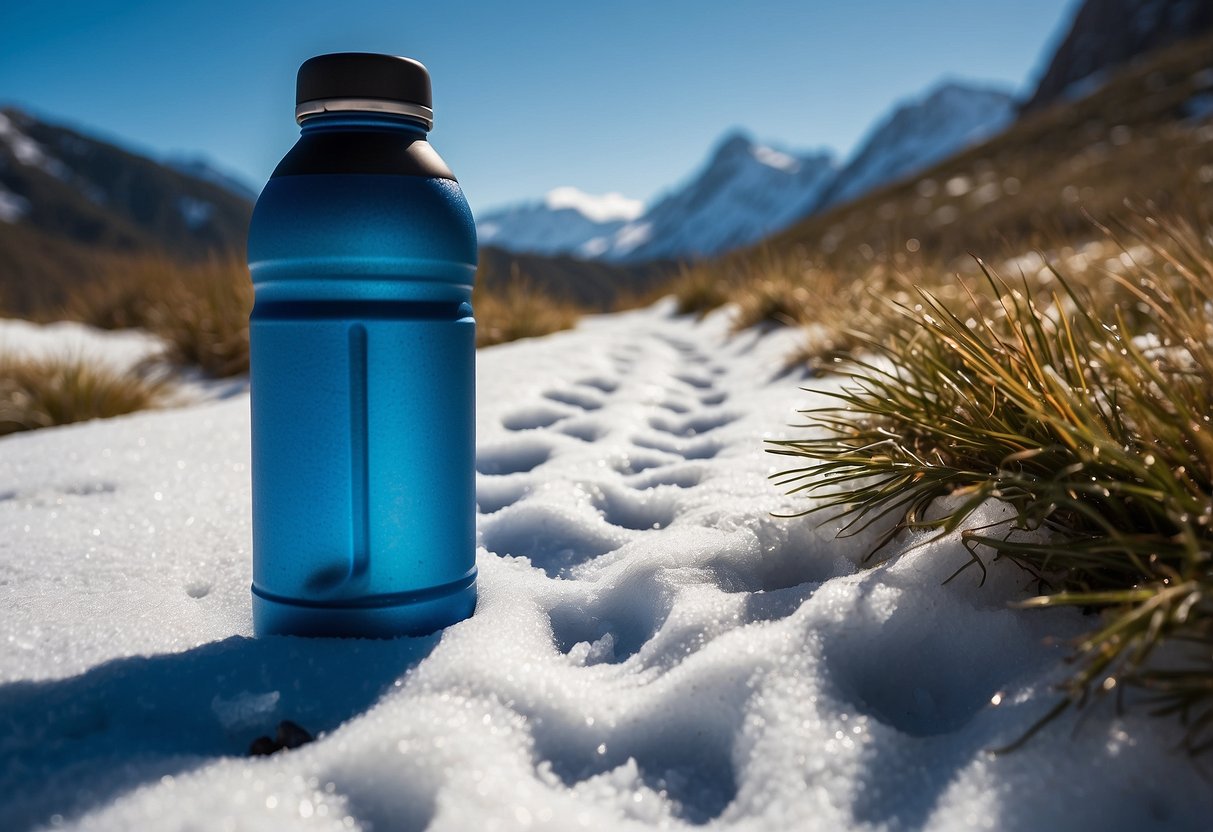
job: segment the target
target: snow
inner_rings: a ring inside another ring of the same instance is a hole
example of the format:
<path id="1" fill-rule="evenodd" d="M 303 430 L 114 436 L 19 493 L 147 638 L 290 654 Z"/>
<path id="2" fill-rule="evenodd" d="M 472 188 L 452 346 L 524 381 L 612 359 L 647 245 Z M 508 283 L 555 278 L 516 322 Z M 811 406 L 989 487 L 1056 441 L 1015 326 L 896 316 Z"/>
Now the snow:
<path id="1" fill-rule="evenodd" d="M 724 138 L 700 172 L 646 210 L 642 202 L 614 193 L 594 197 L 569 186 L 550 191 L 540 204 L 525 204 L 490 212 L 477 219 L 480 242 L 513 250 L 549 254 L 568 253 L 589 259 L 630 260 L 689 257 L 719 252 L 757 241 L 807 214 L 834 171 L 832 159 L 825 153 L 794 154 L 754 142 L 739 133 Z"/>
<path id="2" fill-rule="evenodd" d="M 38 358 L 69 357 L 81 357 L 119 371 L 133 370 L 136 366 L 162 352 L 164 344 L 159 338 L 141 330 L 121 330 L 107 331 L 68 321 L 39 324 L 19 319 L 0 319 L 0 353 L 7 355 Z"/>
<path id="3" fill-rule="evenodd" d="M 37 167 L 58 179 L 65 180 L 70 176 L 70 172 L 63 162 L 48 155 L 40 144 L 20 131 L 17 126 L 7 114 L 0 112 L 0 140 L 7 144 L 14 157 L 23 165 Z"/>
<path id="4" fill-rule="evenodd" d="M 834 539 L 834 528 L 780 516 L 808 505 L 775 489 L 766 477 L 787 464 L 763 452 L 762 439 L 792 435 L 797 410 L 823 404 L 837 379 L 815 379 L 780 369 L 799 336 L 783 331 L 727 336 L 728 311 L 701 322 L 674 317 L 668 301 L 646 310 L 587 319 L 574 331 L 483 350 L 478 359 L 479 608 L 473 617 L 431 637 L 378 641 L 251 639 L 247 395 L 0 439 L 0 828 L 137 829 L 646 829 L 703 826 L 734 830 L 1202 829 L 1213 807 L 1213 792 L 1175 746 L 1176 723 L 1101 705 L 1084 720 L 1068 714 L 1018 752 L 996 756 L 987 750 L 1015 739 L 1056 701 L 1050 686 L 1066 673 L 1064 641 L 1094 624 L 1074 611 L 1016 611 L 1006 605 L 1031 591 L 1028 575 L 997 562 L 981 587 L 973 570 L 942 584 L 969 557 L 958 540 L 898 539 L 887 566 L 859 568 L 872 536 Z M 319 736 L 316 742 L 266 757 L 246 757 L 248 745 L 286 718 Z M 980 520 L 1006 516 L 991 503 Z"/>
<path id="5" fill-rule="evenodd" d="M 0 183 L 0 221 L 8 223 L 16 223 L 27 214 L 30 206 L 29 200 L 24 197 L 9 190 Z"/>
<path id="6" fill-rule="evenodd" d="M 626 255 L 650 240 L 653 235 L 653 226 L 651 222 L 641 221 L 627 224 L 616 232 L 611 243 L 612 250 L 617 254 Z"/>
<path id="7" fill-rule="evenodd" d="M 541 202 L 516 205 L 489 212 L 477 218 L 478 239 L 483 244 L 502 246 L 510 250 L 550 254 L 570 254 L 590 258 L 598 257 L 607 247 L 607 240 L 627 223 L 643 213 L 643 203 L 614 192 L 602 195 L 591 195 L 572 187 L 560 187 L 549 192 Z"/>
<path id="8" fill-rule="evenodd" d="M 169 378 L 170 384 L 166 394 L 166 405 L 176 406 L 226 398 L 244 393 L 248 386 L 247 378 L 211 379 L 195 371 L 177 371 L 170 374 L 171 369 L 161 360 L 167 346 L 161 338 L 140 330 L 103 330 L 79 323 L 67 321 L 39 324 L 19 319 L 0 319 L 0 355 L 44 359 L 84 360 L 120 373 L 148 372 Z"/>
<path id="9" fill-rule="evenodd" d="M 177 201 L 177 208 L 188 228 L 196 230 L 209 222 L 214 213 L 215 207 L 212 203 L 186 195 L 181 195 Z"/>
<path id="10" fill-rule="evenodd" d="M 592 195 L 570 186 L 563 186 L 549 191 L 544 198 L 545 205 L 552 210 L 571 208 L 591 220 L 601 223 L 619 220 L 628 221 L 635 219 L 644 212 L 644 201 L 629 198 L 618 192 L 612 192 L 601 195 Z"/>
<path id="11" fill-rule="evenodd" d="M 794 173 L 799 169 L 800 163 L 794 156 L 762 145 L 756 145 L 751 148 L 752 155 L 761 163 L 789 173 Z"/>

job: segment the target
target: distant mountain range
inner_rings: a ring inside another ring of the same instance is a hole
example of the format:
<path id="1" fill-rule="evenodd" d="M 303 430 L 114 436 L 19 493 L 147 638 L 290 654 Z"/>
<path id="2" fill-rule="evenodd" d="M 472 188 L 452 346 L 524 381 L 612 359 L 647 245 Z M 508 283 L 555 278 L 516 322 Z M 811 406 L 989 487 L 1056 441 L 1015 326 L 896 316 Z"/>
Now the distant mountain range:
<path id="1" fill-rule="evenodd" d="M 600 308 L 610 307 L 620 293 L 638 297 L 676 266 L 676 260 L 713 255 L 759 243 L 854 247 L 867 235 L 873 248 L 891 233 L 905 234 L 928 198 L 905 191 L 917 182 L 960 202 L 935 206 L 915 233 L 924 247 L 963 226 L 970 234 L 982 215 L 992 233 L 1006 233 L 1013 202 L 1042 194 L 1039 183 L 1060 176 L 1057 193 L 1074 191 L 1067 153 L 1079 152 L 1081 138 L 1117 128 L 1103 140 L 1126 158 L 1127 127 L 1146 106 L 1149 125 L 1173 119 L 1195 124 L 1213 110 L 1208 71 L 1172 78 L 1160 69 L 1138 83 L 1124 78 L 1158 63 L 1158 54 L 1175 54 L 1178 67 L 1198 66 L 1201 44 L 1185 36 L 1213 26 L 1213 6 L 1203 0 L 1086 0 L 1025 107 L 1042 109 L 1016 117 L 1017 103 L 1005 92 L 951 81 L 897 107 L 875 125 L 851 157 L 840 162 L 823 151 L 798 152 L 756 141 L 741 131 L 723 136 L 700 169 L 648 207 L 618 194 L 591 196 L 571 188 L 558 188 L 539 201 L 479 215 L 482 284 L 495 287 L 522 273 L 544 290 Z M 51 314 L 80 284 L 105 277 L 115 255 L 150 255 L 188 261 L 221 252 L 242 257 L 254 194 L 252 188 L 201 158 L 153 159 L 11 108 L 0 110 L 0 310 L 21 314 Z M 1128 175 L 1155 161 L 1126 161 L 1118 174 Z M 1207 181 L 1202 169 L 1184 181 L 1189 189 Z M 1086 121 L 1074 122 L 1063 111 L 1080 108 Z M 1087 190 L 1115 177 L 1108 171 Z M 1184 40 L 1160 52 L 1155 46 Z"/>
<path id="2" fill-rule="evenodd" d="M 637 217 L 598 221 L 568 206 L 557 212 L 538 202 L 484 213 L 477 225 L 492 228 L 491 243 L 513 251 L 563 255 L 625 263 L 656 259 L 681 259 L 714 255 L 759 241 L 810 216 L 818 215 L 903 179 L 1010 127 L 1019 111 L 1030 112 L 1090 94 L 1119 69 L 1142 56 L 1213 29 L 1213 3 L 1208 0 L 1084 0 L 1029 98 L 1019 103 L 1006 91 L 957 82 L 942 83 L 918 99 L 903 102 L 876 124 L 851 158 L 840 166 L 824 152 L 798 153 L 759 144 L 740 132 L 724 137 L 700 170 Z"/>
<path id="3" fill-rule="evenodd" d="M 56 304 L 66 297 L 73 283 L 95 278 L 100 272 L 99 259 L 106 255 L 151 254 L 179 259 L 201 258 L 217 251 L 243 251 L 252 205 L 250 198 L 232 188 L 66 128 L 46 123 L 20 110 L 0 108 L 0 304 L 19 311 Z"/>
<path id="4" fill-rule="evenodd" d="M 640 261 L 715 254 L 758 241 L 802 216 L 813 206 L 835 173 L 835 164 L 829 153 L 817 152 L 797 154 L 754 142 L 743 133 L 731 133 L 720 142 L 706 165 L 686 184 L 671 191 L 633 222 L 627 224 L 607 240 L 596 241 L 594 255 L 613 260 Z"/>
<path id="5" fill-rule="evenodd" d="M 513 250 L 546 255 L 576 254 L 591 257 L 600 254 L 597 241 L 609 238 L 630 221 L 635 220 L 643 213 L 643 203 L 615 194 L 593 196 L 571 187 L 562 187 L 549 192 L 542 201 L 522 204 L 485 217 L 476 223 L 480 245 L 500 244 Z"/>
<path id="6" fill-rule="evenodd" d="M 741 131 L 723 137 L 699 172 L 637 216 L 598 218 L 578 209 L 576 204 L 529 203 L 483 214 L 477 221 L 483 240 L 520 253 L 569 254 L 583 258 L 625 262 L 710 256 L 757 242 L 805 217 L 913 173 L 1005 127 L 1014 117 L 1016 102 L 1008 92 L 954 82 L 942 84 L 919 99 L 903 103 L 871 131 L 852 158 L 841 167 L 827 151 L 800 153 L 756 142 Z M 583 194 L 583 204 L 592 205 L 595 198 Z"/>

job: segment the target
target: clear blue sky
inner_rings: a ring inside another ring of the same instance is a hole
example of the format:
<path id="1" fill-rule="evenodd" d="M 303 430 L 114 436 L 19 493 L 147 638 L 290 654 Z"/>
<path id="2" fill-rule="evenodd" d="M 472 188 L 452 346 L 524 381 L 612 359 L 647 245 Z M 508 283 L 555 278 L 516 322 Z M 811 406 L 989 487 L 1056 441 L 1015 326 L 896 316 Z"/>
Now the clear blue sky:
<path id="1" fill-rule="evenodd" d="M 726 130 L 742 126 L 758 138 L 793 148 L 829 147 L 844 155 L 895 100 L 919 93 L 945 76 L 984 80 L 1023 90 L 1075 11 L 1074 0 L 876 0 L 705 2 L 666 0 L 603 2 L 503 2 L 328 0 L 0 0 L 0 99 L 143 150 L 199 152 L 260 186 L 298 134 L 293 119 L 293 75 L 302 59 L 328 51 L 375 51 L 409 55 L 425 62 L 433 75 L 436 121 L 431 139 L 458 174 L 475 210 L 541 195 L 560 184 L 650 200 L 692 171 Z"/>

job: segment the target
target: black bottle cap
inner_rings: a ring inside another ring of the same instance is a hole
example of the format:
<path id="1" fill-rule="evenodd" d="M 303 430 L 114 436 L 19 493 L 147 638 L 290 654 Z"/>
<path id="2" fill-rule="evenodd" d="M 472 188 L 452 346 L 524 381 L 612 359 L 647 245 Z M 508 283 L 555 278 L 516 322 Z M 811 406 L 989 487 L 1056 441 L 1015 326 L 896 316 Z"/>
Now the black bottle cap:
<path id="1" fill-rule="evenodd" d="M 432 99 L 429 73 L 423 64 L 411 58 L 371 53 L 333 53 L 310 58 L 300 66 L 297 77 L 296 104 L 296 119 L 301 121 L 308 116 L 324 112 L 349 111 L 389 112 L 412 117 L 426 123 L 427 129 L 432 126 Z"/>

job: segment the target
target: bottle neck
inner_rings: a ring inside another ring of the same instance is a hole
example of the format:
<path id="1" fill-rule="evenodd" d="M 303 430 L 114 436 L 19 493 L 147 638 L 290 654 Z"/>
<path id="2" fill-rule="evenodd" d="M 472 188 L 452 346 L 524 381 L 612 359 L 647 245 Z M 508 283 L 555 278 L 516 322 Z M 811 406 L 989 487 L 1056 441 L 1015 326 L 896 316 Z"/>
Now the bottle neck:
<path id="1" fill-rule="evenodd" d="M 428 131 L 425 123 L 406 115 L 355 111 L 342 111 L 320 113 L 305 117 L 300 124 L 302 135 L 333 131 L 368 130 L 396 132 L 401 131 L 413 133 L 419 138 L 424 139 Z"/>

